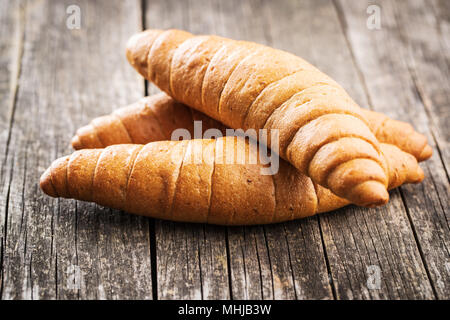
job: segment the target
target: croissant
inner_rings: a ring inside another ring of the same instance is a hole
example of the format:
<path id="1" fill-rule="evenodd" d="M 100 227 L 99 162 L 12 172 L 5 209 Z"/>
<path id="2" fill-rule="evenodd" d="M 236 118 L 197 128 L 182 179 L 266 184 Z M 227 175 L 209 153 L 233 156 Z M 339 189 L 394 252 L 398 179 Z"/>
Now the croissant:
<path id="1" fill-rule="evenodd" d="M 119 109 L 108 115 L 93 119 L 89 124 L 78 129 L 72 140 L 73 149 L 98 148 L 103 148 L 110 145 L 131 143 L 136 144 L 144 144 L 155 141 L 170 140 L 173 132 L 177 129 L 184 128 L 194 137 L 194 121 L 201 121 L 202 128 L 201 135 L 209 129 L 218 129 L 224 136 L 227 128 L 221 123 L 207 116 L 176 101 L 164 93 L 160 93 L 149 97 L 145 97 L 130 105 Z M 419 161 L 423 161 L 431 156 L 432 150 L 428 144 L 426 137 L 417 132 L 407 123 L 391 119 L 380 113 L 362 109 L 362 111 L 368 120 L 370 128 L 380 142 L 395 145 L 405 152 L 412 154 Z"/>
<path id="2" fill-rule="evenodd" d="M 316 184 L 309 178 L 284 161 L 280 161 L 278 173 L 271 175 L 261 175 L 261 168 L 268 166 L 250 159 L 259 159 L 259 151 L 243 137 L 225 137 L 216 139 L 202 139 L 178 141 L 160 141 L 142 145 L 124 144 L 110 146 L 104 149 L 83 149 L 54 161 L 41 177 L 40 186 L 45 193 L 53 197 L 72 198 L 96 203 L 136 214 L 175 221 L 196 222 L 226 225 L 245 225 L 273 223 L 306 217 L 318 213 L 332 210 L 349 204 L 347 200 L 337 197 L 328 190 Z M 381 146 L 389 167 L 389 188 L 393 188 L 405 183 L 415 183 L 423 180 L 423 173 L 414 157 L 391 145 L 383 144 Z"/>
<path id="3" fill-rule="evenodd" d="M 255 129 L 267 129 L 271 132 L 263 142 L 270 147 L 316 183 L 330 189 L 334 193 L 358 205 L 371 207 L 385 204 L 389 197 L 387 190 L 388 183 L 387 168 L 379 143 L 369 128 L 367 120 L 359 107 L 336 82 L 302 59 L 291 54 L 254 43 L 227 39 L 215 36 L 195 36 L 187 32 L 178 30 L 147 30 L 132 37 L 127 46 L 127 59 L 145 77 L 175 99 L 206 114 L 232 128 Z M 276 133 L 276 139 L 271 138 L 272 132 Z"/>

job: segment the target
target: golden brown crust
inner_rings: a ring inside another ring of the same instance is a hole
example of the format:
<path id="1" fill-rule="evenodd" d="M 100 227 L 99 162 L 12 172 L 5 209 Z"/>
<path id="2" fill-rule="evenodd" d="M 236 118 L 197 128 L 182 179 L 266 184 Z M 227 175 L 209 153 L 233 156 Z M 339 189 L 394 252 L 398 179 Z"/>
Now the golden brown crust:
<path id="1" fill-rule="evenodd" d="M 80 151 L 74 152 L 70 157 L 67 170 L 67 180 L 69 193 L 73 198 L 85 201 L 94 201 L 93 194 L 93 187 L 94 175 L 98 160 L 102 152 L 102 149 L 89 149 L 82 152 Z"/>
<path id="2" fill-rule="evenodd" d="M 133 104 L 127 107 L 116 110 L 113 114 L 119 118 L 127 131 L 132 143 L 143 144 L 157 140 L 165 140 L 165 135 L 157 118 L 153 111 L 152 107 L 161 100 L 154 96 L 155 97 L 144 98 Z M 152 140 L 148 140 L 150 136 Z M 127 143 L 122 141 L 119 143 Z M 104 133 L 108 135 L 108 132 Z"/>
<path id="3" fill-rule="evenodd" d="M 323 95 L 316 98 L 310 93 L 308 88 L 295 95 L 274 112 L 269 118 L 264 128 L 271 132 L 274 130 L 278 130 L 279 145 L 280 155 L 286 158 L 286 150 L 288 146 L 292 141 L 295 135 L 303 127 L 317 119 L 323 116 L 344 114 L 353 116 L 358 123 L 365 124 L 360 112 L 360 108 L 355 104 L 335 99 L 326 95 L 327 89 L 323 88 Z M 268 142 L 271 146 L 270 134 Z M 361 128 L 361 132 L 368 131 Z M 334 127 L 338 128 L 338 122 Z M 331 117 L 327 117 L 331 121 Z M 350 145 L 350 150 L 353 148 Z M 356 153 L 354 156 L 358 156 Z"/>
<path id="4" fill-rule="evenodd" d="M 316 214 L 318 207 L 318 196 L 311 179 L 301 173 L 294 167 L 290 165 L 285 165 L 285 162 L 281 162 L 279 169 L 279 173 L 273 176 L 274 186 L 275 184 L 276 213 L 272 220 L 273 223 L 285 221 L 307 217 Z M 330 202 L 330 208 L 336 205 L 337 201 L 332 204 Z M 325 188 L 319 187 L 321 189 Z"/>
<path id="5" fill-rule="evenodd" d="M 134 213 L 165 219 L 170 219 L 171 210 L 175 192 L 176 184 L 187 145 L 188 141 L 164 141 L 147 144 L 143 147 L 137 156 L 129 177 L 128 182 L 126 203 L 128 207 L 124 209 Z"/>
<path id="6" fill-rule="evenodd" d="M 220 119 L 219 108 L 219 103 L 227 82 L 238 65 L 244 58 L 254 56 L 257 52 L 257 46 L 254 44 L 242 41 L 232 41 L 225 39 L 220 47 L 216 52 L 209 63 L 202 83 L 202 91 L 201 95 L 202 103 L 202 111 L 206 114 L 216 119 Z"/>
<path id="7" fill-rule="evenodd" d="M 417 183 L 421 182 L 424 178 L 424 173 L 422 169 L 417 165 L 417 160 L 410 154 L 402 151 L 397 147 L 393 145 L 381 143 L 383 153 L 387 163 L 389 167 L 388 174 L 389 172 L 389 189 L 392 189 L 398 187 L 404 183 Z"/>
<path id="8" fill-rule="evenodd" d="M 327 84 L 331 85 L 338 86 L 333 80 L 324 74 L 319 72 L 314 68 L 303 69 L 268 85 L 258 96 L 253 102 L 244 120 L 243 128 L 259 128 L 264 127 L 270 116 L 283 104 L 296 94 L 306 89 L 319 85 L 323 85 Z"/>
<path id="9" fill-rule="evenodd" d="M 57 160 L 42 175 L 40 185 L 43 191 L 50 196 L 72 198 L 91 201 L 137 214 L 169 220 L 192 222 L 204 222 L 227 225 L 247 225 L 280 222 L 310 216 L 320 212 L 333 210 L 350 203 L 320 186 L 313 184 L 312 180 L 284 161 L 280 161 L 280 169 L 274 176 L 262 175 L 260 169 L 265 166 L 250 159 L 258 159 L 257 148 L 240 137 L 226 137 L 212 140 L 166 141 L 155 142 L 144 145 L 121 145 L 111 146 L 104 149 L 89 149 L 77 151 L 69 157 L 64 157 Z M 404 183 L 419 182 L 424 176 L 414 157 L 393 146 L 380 145 L 388 164 L 391 180 L 389 186 L 394 187 Z M 356 188 L 383 188 L 383 185 L 375 181 L 362 181 Z M 346 166 L 347 162 L 337 167 L 345 171 L 343 175 L 352 174 L 352 166 Z M 376 162 L 365 158 L 366 163 L 360 162 L 356 165 L 373 166 Z"/>
<path id="10" fill-rule="evenodd" d="M 338 197 L 334 194 L 328 189 L 324 188 L 319 185 L 315 184 L 316 195 L 318 200 L 316 214 L 321 213 L 332 211 L 350 204 L 348 200 Z"/>
<path id="11" fill-rule="evenodd" d="M 377 137 L 379 141 L 395 145 L 404 151 L 413 155 L 419 162 L 430 158 L 432 154 L 432 148 L 427 143 L 427 138 L 423 135 L 415 131 L 411 125 L 407 123 L 391 119 L 383 114 L 368 110 L 363 110 L 363 112 L 368 119 L 370 119 L 369 124 L 372 131 Z"/>
<path id="12" fill-rule="evenodd" d="M 137 102 L 126 107 L 121 108 L 108 115 L 96 118 L 89 124 L 77 130 L 76 134 L 72 139 L 72 147 L 77 150 L 81 149 L 102 148 L 110 145 L 131 143 L 138 144 L 144 144 L 155 141 L 171 140 L 172 134 L 176 129 L 186 129 L 194 139 L 194 121 L 201 121 L 201 130 L 200 134 L 203 135 L 207 129 L 218 129 L 224 136 L 226 127 L 219 122 L 209 117 L 202 113 L 192 109 L 183 104 L 177 102 L 164 93 L 160 93 L 149 97 L 144 97 Z M 98 137 L 102 136 L 102 142 Z"/>
<path id="13" fill-rule="evenodd" d="M 235 225 L 262 224 L 270 223 L 273 219 L 275 212 L 275 195 L 272 177 L 267 175 L 261 175 L 260 170 L 262 165 L 247 163 L 244 165 L 238 163 L 238 151 L 242 151 L 241 147 L 246 149 L 241 153 L 246 155 L 247 159 L 256 153 L 257 148 L 249 148 L 249 143 L 241 144 L 237 143 L 238 141 L 245 142 L 241 139 L 236 137 L 224 137 L 226 138 L 216 139 L 215 154 L 215 165 L 212 177 L 212 183 L 211 206 L 207 222 L 212 224 Z M 234 163 L 229 163 L 230 158 L 234 160 Z"/>
<path id="14" fill-rule="evenodd" d="M 225 40 L 222 38 L 214 36 L 200 36 L 190 38 L 181 44 L 175 52 L 172 60 L 171 69 L 171 90 L 174 96 L 179 97 L 179 100 L 189 105 L 194 106 L 198 110 L 202 111 L 202 84 L 210 62 L 218 50 L 220 50 Z"/>
<path id="15" fill-rule="evenodd" d="M 433 152 L 433 150 L 431 146 L 427 144 L 425 146 L 416 158 L 419 161 L 424 161 L 428 159 L 432 156 Z M 400 142 L 399 144 L 403 143 L 404 142 Z"/>
<path id="16" fill-rule="evenodd" d="M 311 117 L 312 121 L 310 121 L 296 132 L 294 137 L 286 149 L 286 157 L 302 172 L 308 171 L 310 163 L 316 153 L 324 146 L 343 138 L 350 137 L 357 139 L 361 139 L 368 142 L 373 146 L 377 146 L 377 154 L 379 151 L 379 146 L 374 135 L 370 131 L 366 130 L 365 124 L 357 118 L 351 115 L 345 114 L 327 114 L 317 117 Z M 352 159 L 357 159 L 356 155 L 359 154 L 357 150 L 346 149 L 345 152 L 349 153 L 353 153 Z M 382 161 L 378 154 L 377 159 L 381 167 Z M 297 150 L 302 150 L 302 152 L 297 152 Z M 363 153 L 361 156 L 364 157 Z"/>
<path id="17" fill-rule="evenodd" d="M 192 222 L 207 222 L 211 197 L 211 182 L 214 169 L 214 164 L 215 140 L 200 140 L 190 140 L 186 150 L 176 186 L 175 194 L 172 209 L 171 219 L 175 221 Z M 198 165 L 199 160 L 202 165 Z"/>
<path id="18" fill-rule="evenodd" d="M 244 57 L 232 73 L 225 86 L 219 102 L 219 108 L 220 120 L 225 124 L 233 128 L 243 128 L 245 116 L 246 116 L 252 103 L 265 88 L 274 82 L 284 78 L 298 71 L 309 67 L 310 65 L 297 57 L 279 50 L 268 50 L 263 46 L 255 45 L 255 55 Z M 277 68 L 273 68 L 276 64 Z"/>
<path id="19" fill-rule="evenodd" d="M 102 146 L 106 146 L 114 144 L 115 141 L 120 141 L 120 143 L 133 143 L 127 130 L 119 117 L 118 117 L 113 113 L 112 115 L 96 118 L 92 120 L 91 124 L 95 131 L 96 135 Z"/>
<path id="20" fill-rule="evenodd" d="M 253 103 L 264 90 L 271 84 L 302 70 L 311 70 L 327 81 L 327 77 L 302 59 L 278 50 L 255 44 L 244 44 L 240 42 L 234 42 L 238 47 L 243 46 L 243 52 L 248 48 L 252 48 L 256 52 L 251 56 L 237 56 L 231 60 L 223 56 L 221 60 L 214 60 L 215 53 L 220 52 L 223 43 L 234 41 L 209 40 L 217 38 L 204 36 L 196 37 L 183 31 L 171 30 L 164 32 L 153 41 L 148 58 L 148 78 L 164 91 L 172 95 L 175 99 L 207 113 L 223 123 L 236 129 L 243 127 L 245 119 Z M 347 106 L 353 106 L 342 90 L 328 90 L 327 96 L 328 101 L 334 101 L 335 109 L 323 110 L 322 121 L 327 120 L 330 124 L 321 126 L 308 125 L 316 119 L 306 116 L 310 113 L 302 113 L 291 122 L 285 114 L 278 115 L 278 119 L 284 119 L 277 128 L 269 125 L 268 129 L 280 129 L 287 130 L 286 139 L 280 143 L 282 147 L 280 155 L 289 161 L 303 173 L 307 174 L 306 170 L 307 164 L 302 156 L 306 146 L 302 141 L 308 141 L 305 136 L 319 135 L 325 144 L 340 137 L 335 134 L 342 132 L 347 136 L 359 137 L 373 144 L 378 153 L 378 163 L 382 163 L 378 141 L 374 139 L 364 139 L 372 133 L 365 123 L 366 119 L 356 110 L 351 113 L 360 123 L 348 127 L 338 121 L 340 114 L 349 112 Z M 354 174 L 346 176 L 345 190 L 333 183 L 326 186 L 332 188 L 333 192 L 358 204 L 371 205 L 385 203 L 388 199 L 388 193 L 377 186 L 370 190 L 371 183 L 366 183 L 364 188 L 352 184 L 349 179 L 354 177 L 359 184 L 361 179 L 370 179 L 371 175 L 360 166 L 355 166 Z M 208 81 L 218 84 L 220 93 L 218 105 L 204 103 L 199 83 L 207 86 Z M 201 75 L 206 71 L 205 81 L 195 81 L 191 89 L 189 85 L 195 75 Z M 208 69 L 212 59 L 215 66 L 225 64 L 224 72 L 220 69 Z M 308 160 L 312 159 L 313 153 L 319 149 L 315 146 L 308 149 Z M 277 95 L 284 91 L 284 88 L 270 87 L 268 91 L 274 90 L 273 94 Z M 334 172 L 333 177 L 340 181 L 339 170 Z M 356 160 L 362 156 L 350 150 Z M 387 186 L 386 172 L 383 184 Z M 251 129 L 262 129 L 261 125 Z M 268 140 L 268 145 L 272 146 L 272 142 Z M 228 47 L 225 43 L 223 51 Z M 284 152 L 287 147 L 290 152 Z M 360 174 L 356 170 L 363 170 Z M 302 110 L 301 106 L 295 109 Z"/>
<path id="21" fill-rule="evenodd" d="M 378 163 L 370 159 L 359 158 L 345 162 L 339 165 L 328 174 L 327 184 L 334 193 L 348 199 L 350 193 L 355 199 L 355 204 L 369 207 L 373 206 L 372 203 L 376 206 L 386 204 L 388 200 L 388 196 L 386 188 L 385 172 Z"/>
<path id="22" fill-rule="evenodd" d="M 168 30 L 159 34 L 159 36 L 155 39 L 151 45 L 151 48 L 148 55 L 148 66 L 147 79 L 153 82 L 162 90 L 171 95 L 170 84 L 171 64 L 174 52 L 184 41 L 192 37 L 190 33 L 178 30 Z"/>
<path id="23" fill-rule="evenodd" d="M 40 187 L 44 193 L 52 197 L 59 197 L 59 196 L 55 189 L 51 180 L 52 170 L 50 166 L 42 175 L 40 179 Z"/>
<path id="24" fill-rule="evenodd" d="M 104 149 L 97 161 L 97 164 L 95 168 L 92 185 L 93 202 L 100 203 L 115 208 L 126 209 L 127 184 L 133 164 L 137 155 L 142 148 L 142 145 L 130 145 L 122 144 L 120 145 L 115 145 Z M 104 190 L 108 190 L 110 192 L 105 192 Z"/>
<path id="25" fill-rule="evenodd" d="M 355 158 L 348 150 L 358 149 L 358 154 L 367 159 L 370 159 L 374 161 L 378 161 L 378 154 L 371 144 L 359 138 L 345 137 L 324 145 L 317 151 L 312 159 L 309 163 L 308 171 L 311 177 L 321 185 L 326 185 L 328 176 L 335 168 L 341 164 L 354 159 Z M 316 170 L 321 166 L 323 170 Z M 352 146 L 355 148 L 348 148 Z"/>
<path id="26" fill-rule="evenodd" d="M 160 93 L 149 97 L 145 97 L 133 104 L 119 109 L 114 112 L 120 119 L 133 143 L 144 144 L 155 141 L 170 140 L 174 130 L 181 128 L 187 129 L 190 134 L 194 137 L 194 125 L 193 121 L 197 120 L 202 122 L 202 136 L 209 128 L 217 128 L 224 135 L 226 129 L 224 125 L 200 112 L 190 108 L 183 104 L 179 103 L 164 93 Z M 426 144 L 426 137 L 414 131 L 402 135 L 390 125 L 381 125 L 386 122 L 397 123 L 401 127 L 408 127 L 407 123 L 391 120 L 383 115 L 372 111 L 361 110 L 365 115 L 372 131 L 380 142 L 393 144 L 408 153 L 415 155 L 420 153 L 416 160 L 422 161 L 431 155 L 432 150 L 429 145 L 423 146 L 423 140 Z M 107 126 L 112 120 L 108 120 L 105 125 L 95 128 L 90 124 L 79 129 L 72 140 L 73 149 L 98 148 L 107 147 L 98 140 L 98 130 L 104 130 L 103 135 L 114 135 L 107 140 L 112 144 L 128 143 L 127 135 L 123 140 L 113 133 L 113 126 Z M 291 109 L 290 104 L 294 107 L 300 103 L 297 97 L 293 97 L 284 103 L 283 107 L 287 110 Z M 270 126 L 280 126 L 275 124 L 283 119 L 277 120 L 277 112 L 274 112 L 269 123 L 276 122 Z M 309 92 L 308 97 L 314 97 L 320 94 Z M 319 105 L 320 98 L 315 104 Z M 317 85 L 316 89 L 323 85 Z M 290 132 L 283 129 L 282 132 Z M 280 140 L 289 140 L 283 138 Z"/>
<path id="27" fill-rule="evenodd" d="M 156 38 L 164 31 L 154 29 L 152 30 L 147 30 L 141 33 L 136 34 L 130 38 L 127 44 L 126 56 L 128 60 L 131 64 L 142 76 L 147 77 L 148 75 L 148 55 L 151 47 Z"/>
<path id="28" fill-rule="evenodd" d="M 72 139 L 72 144 L 73 148 L 77 150 L 84 148 L 100 148 L 105 147 L 98 137 L 97 133 L 97 129 L 93 127 L 91 123 L 86 126 L 84 126 L 78 129 L 75 136 Z M 111 130 L 107 125 L 102 127 L 109 131 Z M 116 140 L 114 144 L 121 143 L 121 141 Z"/>
<path id="29" fill-rule="evenodd" d="M 70 195 L 67 183 L 67 168 L 69 161 L 70 156 L 65 156 L 54 161 L 51 166 L 49 180 L 52 185 L 53 189 L 59 197 L 70 197 Z"/>

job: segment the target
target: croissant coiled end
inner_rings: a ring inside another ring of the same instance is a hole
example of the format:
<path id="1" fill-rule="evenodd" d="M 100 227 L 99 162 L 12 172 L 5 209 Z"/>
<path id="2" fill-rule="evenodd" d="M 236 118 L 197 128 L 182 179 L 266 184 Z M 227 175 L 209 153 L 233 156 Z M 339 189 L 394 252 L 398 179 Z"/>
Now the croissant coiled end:
<path id="1" fill-rule="evenodd" d="M 49 167 L 42 175 L 40 179 L 40 187 L 43 192 L 48 195 L 52 197 L 58 197 L 58 195 L 52 183 L 51 178 L 51 167 Z"/>
<path id="2" fill-rule="evenodd" d="M 428 159 L 432 156 L 433 152 L 433 150 L 431 146 L 427 144 L 422 151 L 418 157 L 418 161 L 424 161 Z"/>
<path id="3" fill-rule="evenodd" d="M 128 41 L 126 47 L 126 57 L 129 62 L 141 75 L 145 77 L 147 76 L 148 66 L 147 56 L 155 38 L 163 31 L 159 30 L 155 30 L 147 30 L 133 35 Z"/>
<path id="4" fill-rule="evenodd" d="M 357 185 L 350 190 L 352 200 L 353 203 L 361 206 L 371 208 L 381 206 L 387 204 L 389 199 L 389 195 L 386 189 L 385 185 L 377 181 L 367 181 Z"/>
<path id="5" fill-rule="evenodd" d="M 96 128 L 93 127 L 91 123 L 87 125 L 82 127 L 78 129 L 74 137 L 72 138 L 71 143 L 72 146 L 75 150 L 86 149 L 100 148 L 105 147 L 99 139 Z M 101 117 L 97 119 L 101 119 Z"/>
<path id="6" fill-rule="evenodd" d="M 76 150 L 83 149 L 83 144 L 81 142 L 80 138 L 77 133 L 77 135 L 76 135 L 72 138 L 71 143 L 72 147 Z"/>

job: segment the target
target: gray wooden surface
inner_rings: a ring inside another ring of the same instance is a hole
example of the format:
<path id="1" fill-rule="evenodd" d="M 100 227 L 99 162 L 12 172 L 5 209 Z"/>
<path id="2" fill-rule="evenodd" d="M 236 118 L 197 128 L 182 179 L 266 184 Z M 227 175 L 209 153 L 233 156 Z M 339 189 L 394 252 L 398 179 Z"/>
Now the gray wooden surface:
<path id="1" fill-rule="evenodd" d="M 259 0 L 243 1 L 199 0 L 97 1 L 79 0 L 57 1 L 18 1 L 0 0 L 0 222 L 1 250 L 0 295 L 2 299 L 360 299 L 450 299 L 450 234 L 449 230 L 450 108 L 450 5 L 448 0 L 368 1 L 336 0 Z M 132 102 L 147 93 L 157 93 L 156 88 L 145 83 L 125 61 L 124 48 L 128 37 L 144 28 L 166 28 L 170 27 L 254 41 L 292 52 L 305 58 L 341 83 L 360 105 L 412 123 L 416 129 L 427 135 L 434 150 L 434 156 L 422 165 L 427 177 L 422 184 L 406 186 L 391 192 L 391 201 L 387 206 L 377 209 L 347 208 L 303 220 L 268 226 L 230 228 L 167 222 L 139 217 L 79 201 L 53 199 L 43 195 L 38 186 L 39 176 L 54 158 L 72 152 L 68 142 L 76 129 L 95 117 Z M 374 4 L 381 9 L 381 28 L 373 31 L 367 27 L 367 7 Z M 81 11 L 81 29 L 66 28 L 68 5 L 78 5 Z M 379 286 L 371 280 L 379 273 Z"/>

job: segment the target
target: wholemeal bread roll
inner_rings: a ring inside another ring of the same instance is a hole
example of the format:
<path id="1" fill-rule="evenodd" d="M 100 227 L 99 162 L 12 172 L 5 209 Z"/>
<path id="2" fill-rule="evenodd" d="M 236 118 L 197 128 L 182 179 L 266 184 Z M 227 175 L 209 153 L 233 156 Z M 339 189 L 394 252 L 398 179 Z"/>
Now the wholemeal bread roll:
<path id="1" fill-rule="evenodd" d="M 110 146 L 104 149 L 84 149 L 75 152 L 71 155 L 57 159 L 43 174 L 40 181 L 41 189 L 50 196 L 90 201 L 136 214 L 175 221 L 208 223 L 226 225 L 245 225 L 273 223 L 306 217 L 348 205 L 348 201 L 336 196 L 328 190 L 316 184 L 309 178 L 284 161 L 280 161 L 278 173 L 271 175 L 261 175 L 261 169 L 268 166 L 251 159 L 259 159 L 258 148 L 242 137 L 224 137 L 226 138 L 152 142 L 146 145 L 123 144 Z M 423 173 L 414 157 L 393 146 L 382 145 L 382 150 L 388 164 L 389 178 L 389 188 L 393 188 L 405 183 L 418 182 L 423 179 Z"/>
<path id="2" fill-rule="evenodd" d="M 301 172 L 339 196 L 359 205 L 371 207 L 385 204 L 388 200 L 388 184 L 387 169 L 378 141 L 368 127 L 368 122 L 361 110 L 339 85 L 306 61 L 291 54 L 254 43 L 227 39 L 215 36 L 195 36 L 187 32 L 178 30 L 148 30 L 131 37 L 127 47 L 127 59 L 145 77 L 175 99 L 196 109 L 232 128 L 263 129 L 278 133 L 278 139 L 274 141 L 268 136 L 266 143 Z M 318 166 L 317 157 L 323 162 Z"/>
<path id="3" fill-rule="evenodd" d="M 152 96 L 145 97 L 130 105 L 119 109 L 108 115 L 95 118 L 87 125 L 78 129 L 72 140 L 73 149 L 100 148 L 115 144 L 144 144 L 155 141 L 171 140 L 173 132 L 177 129 L 187 129 L 193 139 L 194 135 L 194 121 L 201 121 L 201 137 L 208 129 L 218 129 L 224 136 L 227 128 L 221 123 L 183 104 L 179 103 L 164 93 L 160 93 Z M 380 142 L 394 145 L 402 150 L 415 156 L 418 161 L 423 161 L 431 156 L 431 148 L 427 143 L 426 137 L 417 132 L 407 123 L 390 119 L 383 114 L 363 109 L 362 110 L 369 122 L 370 128 Z"/>

